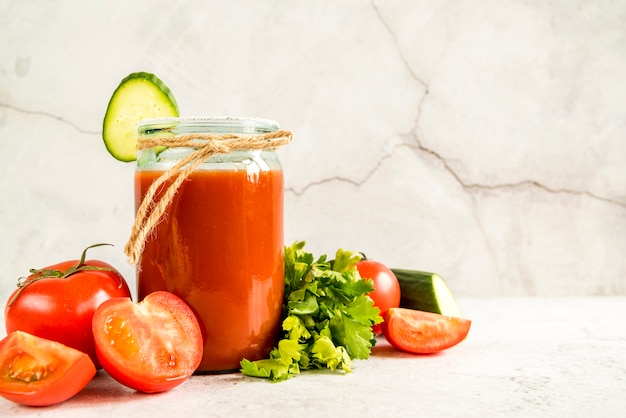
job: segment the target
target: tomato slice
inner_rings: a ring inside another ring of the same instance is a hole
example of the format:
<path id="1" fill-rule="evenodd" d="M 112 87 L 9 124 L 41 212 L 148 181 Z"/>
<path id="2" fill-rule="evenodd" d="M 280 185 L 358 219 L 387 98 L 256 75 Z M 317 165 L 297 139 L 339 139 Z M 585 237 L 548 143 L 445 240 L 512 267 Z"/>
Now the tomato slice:
<path id="1" fill-rule="evenodd" d="M 42 338 L 20 331 L 13 331 L 0 342 L 0 395 L 9 400 L 21 404 L 31 406 L 46 406 L 63 402 L 76 394 L 86 386 L 96 373 L 96 369 L 88 355 L 60 343 Z"/>
<path id="2" fill-rule="evenodd" d="M 142 302 L 134 303 L 128 298 L 113 298 L 102 303 L 94 314 L 92 326 L 98 359 L 106 372 L 117 381 L 135 390 L 148 393 L 161 392 L 179 385 L 192 375 L 199 365 L 202 357 L 203 343 L 199 324 L 193 312 L 183 300 L 168 292 L 158 291 L 148 295 Z"/>
<path id="3" fill-rule="evenodd" d="M 391 308 L 384 315 L 384 321 L 382 325 L 383 335 L 390 344 L 396 348 L 410 353 L 421 354 L 435 353 L 451 347 L 464 340 L 470 329 L 471 321 L 467 319 L 446 316 L 438 314 L 404 308 Z"/>

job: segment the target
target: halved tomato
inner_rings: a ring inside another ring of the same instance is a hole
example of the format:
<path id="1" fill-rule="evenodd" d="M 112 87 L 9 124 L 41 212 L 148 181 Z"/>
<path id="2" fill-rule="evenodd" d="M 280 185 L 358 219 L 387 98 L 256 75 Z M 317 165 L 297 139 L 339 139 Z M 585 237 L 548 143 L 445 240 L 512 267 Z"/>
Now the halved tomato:
<path id="1" fill-rule="evenodd" d="M 184 382 L 199 366 L 203 351 L 203 342 L 199 324 L 193 312 L 183 300 L 170 292 L 158 291 L 150 294 L 138 303 L 133 303 L 130 298 L 112 298 L 101 304 L 94 314 L 92 326 L 98 359 L 106 372 L 117 381 L 138 391 L 150 393 L 168 390 Z"/>
<path id="2" fill-rule="evenodd" d="M 9 400 L 21 404 L 31 406 L 46 406 L 63 402 L 81 391 L 96 374 L 96 368 L 87 354 L 57 342 L 45 339 L 20 331 L 13 331 L 0 342 L 0 395 Z"/>
<path id="3" fill-rule="evenodd" d="M 390 344 L 396 348 L 410 353 L 421 354 L 435 353 L 451 347 L 464 340 L 470 329 L 471 321 L 467 319 L 446 316 L 438 314 L 405 308 L 391 308 L 383 315 L 384 319 L 382 326 L 383 335 Z"/>

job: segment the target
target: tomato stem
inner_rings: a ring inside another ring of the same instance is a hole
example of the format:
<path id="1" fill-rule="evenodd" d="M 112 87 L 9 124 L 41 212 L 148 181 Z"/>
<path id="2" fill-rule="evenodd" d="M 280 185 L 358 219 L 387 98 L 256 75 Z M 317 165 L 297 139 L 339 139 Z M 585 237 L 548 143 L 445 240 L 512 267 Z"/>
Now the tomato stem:
<path id="1" fill-rule="evenodd" d="M 9 307 L 13 305 L 24 289 L 31 284 L 43 279 L 54 278 L 64 279 L 76 273 L 84 271 L 103 271 L 114 272 L 119 275 L 114 269 L 106 267 L 84 265 L 86 257 L 87 250 L 96 247 L 108 245 L 113 246 L 113 244 L 103 243 L 91 245 L 85 248 L 82 253 L 79 261 L 64 271 L 48 269 L 29 269 L 30 275 L 27 277 L 22 277 L 18 278 L 17 285 L 18 290 L 8 304 Z M 121 276 L 120 277 L 120 288 L 123 284 Z"/>

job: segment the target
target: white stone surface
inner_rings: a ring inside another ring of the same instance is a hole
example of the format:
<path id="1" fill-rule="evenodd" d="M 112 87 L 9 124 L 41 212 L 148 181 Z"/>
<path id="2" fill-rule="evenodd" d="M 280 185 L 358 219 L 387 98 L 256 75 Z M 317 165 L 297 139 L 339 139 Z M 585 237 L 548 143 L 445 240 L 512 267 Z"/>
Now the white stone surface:
<path id="1" fill-rule="evenodd" d="M 99 134 L 108 99 L 121 78 L 134 70 L 155 72 L 174 90 L 183 115 L 235 115 L 269 117 L 295 133 L 295 142 L 280 151 L 286 174 L 286 243 L 304 239 L 314 253 L 333 253 L 337 247 L 357 249 L 392 266 L 440 272 L 458 296 L 626 295 L 626 203 L 626 2 L 414 1 L 132 1 L 85 2 L 76 0 L 42 1 L 3 0 L 0 4 L 0 266 L 0 295 L 8 296 L 18 278 L 31 268 L 78 256 L 83 248 L 95 242 L 111 242 L 116 247 L 96 250 L 91 255 L 114 263 L 134 284 L 134 272 L 122 253 L 133 220 L 132 165 L 116 162 L 106 153 Z"/>
<path id="2" fill-rule="evenodd" d="M 370 360 L 361 363 L 346 377 L 313 372 L 277 385 L 233 375 L 194 377 L 176 390 L 156 396 L 139 395 L 116 384 L 102 372 L 80 395 L 61 405 L 44 409 L 23 408 L 0 399 L 0 416 L 212 416 L 535 416 L 618 417 L 626 408 L 626 300 L 622 297 L 554 299 L 489 297 L 626 295 L 626 3 L 604 0 L 591 2 L 447 1 L 154 1 L 1 1 L 0 12 L 0 299 L 6 301 L 18 278 L 32 268 L 79 256 L 84 246 L 107 241 L 116 247 L 96 249 L 90 254 L 118 266 L 134 289 L 134 272 L 122 253 L 133 219 L 132 164 L 118 163 L 107 154 L 99 136 L 108 99 L 122 77 L 133 71 L 155 72 L 174 90 L 183 115 L 228 115 L 268 117 L 295 133 L 295 142 L 280 151 L 286 174 L 286 243 L 304 239 L 314 253 L 332 253 L 339 247 L 361 250 L 392 266 L 439 272 L 463 302 L 464 312 L 474 321 L 468 340 L 439 356 L 415 357 L 394 352 L 382 340 Z"/>
<path id="3" fill-rule="evenodd" d="M 194 376 L 177 388 L 163 394 L 143 395 L 119 385 L 102 372 L 79 394 L 62 404 L 44 408 L 31 408 L 19 406 L 0 398 L 0 416 L 22 417 L 37 416 L 68 418 L 106 416 L 133 417 L 306 417 L 532 417 L 612 418 L 623 417 L 626 403 L 626 297 L 599 297 L 595 298 L 516 298 L 459 300 L 465 316 L 473 320 L 467 340 L 437 355 L 417 356 L 397 352 L 380 339 L 369 360 L 357 362 L 352 372 L 344 375 L 325 372 L 306 372 L 287 381 L 275 384 L 236 374 L 212 376 Z"/>

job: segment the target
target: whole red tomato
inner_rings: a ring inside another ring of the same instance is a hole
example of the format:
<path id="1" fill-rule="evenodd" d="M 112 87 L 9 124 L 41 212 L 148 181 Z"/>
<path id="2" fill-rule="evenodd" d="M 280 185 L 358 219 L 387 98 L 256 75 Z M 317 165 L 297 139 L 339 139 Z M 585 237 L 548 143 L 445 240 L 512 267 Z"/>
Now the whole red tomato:
<path id="1" fill-rule="evenodd" d="M 43 268 L 30 270 L 31 275 L 18 281 L 18 287 L 9 298 L 5 310 L 5 322 L 7 334 L 19 330 L 43 338 L 59 342 L 89 355 L 96 367 L 100 368 L 96 354 L 92 329 L 92 316 L 101 303 L 113 297 L 131 297 L 130 291 L 126 282 L 119 272 L 107 263 L 96 260 L 85 260 L 87 249 L 106 244 L 96 244 L 84 250 L 80 260 L 66 261 Z"/>
<path id="2" fill-rule="evenodd" d="M 359 273 L 362 278 L 371 279 L 373 282 L 374 290 L 369 295 L 372 299 L 374 303 L 380 310 L 380 315 L 383 316 L 385 312 L 391 308 L 397 308 L 400 303 L 400 285 L 394 273 L 387 267 L 378 261 L 366 259 L 357 263 L 356 266 Z M 373 325 L 373 330 L 377 335 L 381 333 L 381 324 Z"/>

